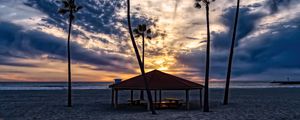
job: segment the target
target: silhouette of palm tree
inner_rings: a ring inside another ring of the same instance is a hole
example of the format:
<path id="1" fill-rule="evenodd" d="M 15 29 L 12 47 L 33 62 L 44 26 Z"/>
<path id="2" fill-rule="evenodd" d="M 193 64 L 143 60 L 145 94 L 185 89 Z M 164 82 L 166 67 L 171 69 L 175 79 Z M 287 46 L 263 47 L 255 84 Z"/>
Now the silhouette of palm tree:
<path id="1" fill-rule="evenodd" d="M 142 37 L 142 58 L 143 66 L 145 65 L 144 61 L 144 57 L 145 43 L 145 37 L 148 39 L 152 39 L 152 33 L 150 28 L 148 28 L 146 24 L 141 24 L 143 25 L 138 25 L 138 26 L 137 28 L 133 30 L 133 34 L 134 33 L 136 38 Z"/>
<path id="2" fill-rule="evenodd" d="M 59 8 L 58 13 L 63 15 L 68 14 L 69 23 L 68 38 L 67 46 L 68 54 L 68 107 L 70 107 L 72 106 L 71 89 L 71 61 L 70 57 L 71 59 L 70 52 L 70 40 L 72 25 L 72 23 L 75 18 L 74 14 L 78 12 L 81 8 L 82 10 L 82 6 L 78 6 L 75 4 L 75 0 L 61 0 L 62 4 L 63 2 L 63 7 L 61 8 Z"/>
<path id="3" fill-rule="evenodd" d="M 233 32 L 231 46 L 229 56 L 228 62 L 228 66 L 226 80 L 225 91 L 224 95 L 224 99 L 223 104 L 226 105 L 228 104 L 228 101 L 229 87 L 231 75 L 232 65 L 234 50 L 236 38 L 237 26 L 238 21 L 239 13 L 240 0 L 237 0 L 237 5 L 235 17 Z"/>
<path id="4" fill-rule="evenodd" d="M 152 33 L 150 28 L 148 28 L 146 24 L 141 24 L 143 25 L 138 25 L 138 27 L 133 30 L 134 33 L 136 38 L 142 37 L 142 61 L 144 69 L 145 69 L 145 58 L 144 60 L 145 56 L 145 42 L 144 40 L 146 36 L 147 39 L 151 39 L 152 37 Z M 140 97 L 141 100 L 144 100 L 144 94 L 143 90 L 141 90 Z"/>
<path id="5" fill-rule="evenodd" d="M 195 0 L 195 8 L 201 9 L 200 8 L 202 7 L 201 3 L 203 3 L 206 7 L 206 14 L 207 30 L 207 41 L 206 58 L 205 80 L 204 97 L 204 107 L 203 111 L 205 112 L 209 112 L 209 91 L 208 93 L 209 87 L 209 78 L 210 62 L 210 31 L 209 14 L 209 8 L 210 2 L 216 1 L 214 0 Z"/>
<path id="6" fill-rule="evenodd" d="M 152 98 L 151 92 L 150 92 L 148 83 L 147 79 L 145 75 L 145 72 L 143 64 L 141 60 L 140 56 L 135 40 L 132 30 L 131 25 L 130 10 L 130 0 L 127 0 L 127 13 L 128 23 L 128 27 L 132 44 L 133 45 L 137 60 L 138 60 L 138 62 L 142 75 L 144 81 L 147 94 L 150 107 L 150 109 L 152 113 L 152 114 L 156 114 L 155 107 L 154 109 Z"/>

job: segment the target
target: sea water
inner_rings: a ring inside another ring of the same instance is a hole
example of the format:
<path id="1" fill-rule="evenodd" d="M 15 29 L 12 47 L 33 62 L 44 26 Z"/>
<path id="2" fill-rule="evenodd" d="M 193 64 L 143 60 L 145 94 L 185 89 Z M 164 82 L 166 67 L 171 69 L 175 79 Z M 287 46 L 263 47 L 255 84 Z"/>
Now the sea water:
<path id="1" fill-rule="evenodd" d="M 68 83 L 64 82 L 0 82 L 0 90 L 66 90 L 68 87 Z M 270 83 L 270 81 L 232 81 L 230 85 L 230 88 L 300 88 L 300 85 L 283 85 L 274 83 Z M 109 89 L 109 85 L 113 84 L 110 82 L 73 82 L 72 85 L 72 89 L 75 90 L 81 90 L 100 89 Z M 225 82 L 223 81 L 215 81 L 209 83 L 210 88 L 224 88 L 225 86 Z"/>
<path id="2" fill-rule="evenodd" d="M 68 83 L 64 82 L 0 82 L 0 90 L 66 90 L 68 87 Z M 109 87 L 108 86 L 112 83 L 106 82 L 73 82 L 72 85 L 72 89 L 79 90 L 97 89 L 109 89 Z"/>

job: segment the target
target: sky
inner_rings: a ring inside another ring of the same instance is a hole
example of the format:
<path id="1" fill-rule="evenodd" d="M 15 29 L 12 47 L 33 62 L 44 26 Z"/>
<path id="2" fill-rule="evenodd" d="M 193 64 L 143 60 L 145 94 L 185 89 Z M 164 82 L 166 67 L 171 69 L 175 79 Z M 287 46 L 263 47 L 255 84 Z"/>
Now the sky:
<path id="1" fill-rule="evenodd" d="M 0 0 L 0 81 L 23 81 L 46 82 L 50 81 L 57 82 L 67 80 L 67 57 L 66 49 L 68 24 L 66 16 L 57 14 L 57 10 L 62 5 L 56 0 Z M 237 40 L 234 57 L 232 79 L 249 81 L 254 80 L 285 80 L 288 76 L 292 80 L 298 80 L 300 76 L 300 58 L 299 54 L 300 36 L 300 0 L 241 0 L 240 14 L 238 26 Z M 131 17 L 134 29 L 138 24 L 147 24 L 155 34 L 154 39 L 146 40 L 145 55 L 145 66 L 147 72 L 156 69 L 193 81 L 201 82 L 204 78 L 205 67 L 206 37 L 206 22 L 205 9 L 194 9 L 194 0 L 131 0 Z M 129 37 L 126 12 L 126 0 L 76 0 L 77 4 L 84 8 L 76 14 L 71 39 L 72 77 L 74 81 L 112 81 L 116 78 L 126 79 L 140 74 L 139 67 Z M 223 81 L 225 78 L 235 10 L 236 0 L 217 0 L 210 4 L 211 47 L 211 80 L 218 80 Z M 141 38 L 136 38 L 137 43 L 141 49 Z"/>

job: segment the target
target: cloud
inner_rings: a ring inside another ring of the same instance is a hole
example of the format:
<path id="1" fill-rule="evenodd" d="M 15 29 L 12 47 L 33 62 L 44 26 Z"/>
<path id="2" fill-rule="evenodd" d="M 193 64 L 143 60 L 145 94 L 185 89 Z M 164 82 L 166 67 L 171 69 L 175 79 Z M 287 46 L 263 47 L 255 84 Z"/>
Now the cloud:
<path id="1" fill-rule="evenodd" d="M 271 14 L 273 14 L 279 11 L 279 9 L 283 9 L 290 6 L 291 2 L 295 2 L 295 0 L 271 0 L 267 1 L 267 4 L 271 5 L 269 6 Z"/>
<path id="2" fill-rule="evenodd" d="M 254 79 L 267 78 L 271 78 L 277 69 L 276 76 L 284 76 L 287 74 L 287 70 L 291 70 L 295 72 L 295 77 L 300 78 L 299 72 L 296 72 L 300 69 L 299 58 L 296 54 L 299 49 L 298 45 L 300 44 L 299 37 L 300 39 L 299 30 L 300 32 L 299 23 L 300 17 L 295 17 L 291 19 L 285 19 L 283 22 L 277 21 L 272 24 L 265 25 L 261 25 L 268 16 L 283 14 L 287 8 L 279 11 L 267 13 L 262 12 L 254 12 L 254 8 L 264 6 L 264 4 L 254 4 L 256 5 L 244 6 L 241 8 L 238 32 L 238 43 L 236 46 L 233 67 L 233 78 L 245 79 L 247 77 Z M 227 26 L 228 30 L 224 32 L 212 32 L 213 40 L 213 46 L 211 55 L 211 77 L 217 79 L 224 79 L 226 74 L 227 66 L 228 53 L 230 45 L 231 32 L 233 16 L 235 9 L 233 8 L 227 8 L 221 19 L 223 25 Z M 204 65 L 205 57 L 205 51 L 195 51 L 191 53 L 178 55 L 177 58 L 180 62 L 193 68 L 199 69 L 200 75 L 203 76 L 205 64 Z M 293 13 L 292 16 L 296 16 L 300 13 Z M 288 4 L 279 4 L 281 6 Z"/>
<path id="3" fill-rule="evenodd" d="M 258 78 L 268 78 L 265 76 L 281 76 L 291 71 L 299 76 L 299 59 L 296 54 L 299 37 L 297 33 L 299 30 L 299 12 L 300 5 L 297 0 L 275 0 L 275 5 L 273 0 L 254 0 L 241 2 L 241 6 L 235 57 L 234 56 L 233 77 L 237 79 Z M 49 71 L 55 76 L 58 73 L 53 69 L 65 65 L 66 59 L 67 16 L 57 15 L 57 10 L 60 5 L 56 0 L 5 0 L 0 2 L 0 14 L 1 18 L 0 27 L 0 67 L 6 66 L 3 71 L 17 71 L 11 68 L 26 68 L 25 73 L 30 68 L 36 68 L 36 74 L 48 75 Z M 200 10 L 193 8 L 194 1 L 181 1 L 183 0 L 172 1 L 150 0 L 141 2 L 137 0 L 132 0 L 132 17 L 133 27 L 141 23 L 147 23 L 162 31 L 166 31 L 167 35 L 164 40 L 159 36 L 150 41 L 146 41 L 146 65 L 147 69 L 151 69 L 168 68 L 167 72 L 172 72 L 185 77 L 199 77 L 192 80 L 201 80 L 204 74 L 205 62 L 205 42 L 206 36 L 205 9 Z M 71 51 L 73 65 L 76 70 L 75 76 L 80 75 L 79 79 L 95 79 L 99 74 L 109 76 L 105 79 L 111 79 L 121 73 L 125 76 L 131 73 L 136 73 L 137 66 L 135 57 L 128 36 L 126 12 L 126 0 L 77 0 L 78 4 L 85 7 L 77 14 L 72 33 Z M 211 74 L 213 79 L 223 79 L 226 73 L 228 54 L 228 49 L 230 45 L 235 9 L 235 0 L 229 0 L 215 2 L 211 3 L 212 54 Z M 14 77 L 17 79 L 23 79 L 24 74 L 21 73 Z M 33 75 L 29 78 L 41 79 Z M 57 79 L 49 75 L 47 79 Z M 53 66 L 46 64 L 55 62 Z M 65 76 L 62 71 L 60 76 Z"/>
<path id="4" fill-rule="evenodd" d="M 65 40 L 53 36 L 42 32 L 36 31 L 26 31 L 21 27 L 10 23 L 0 22 L 0 27 L 1 25 L 0 32 L 4 34 L 0 34 L 0 48 L 2 48 L 0 53 L 1 57 L 0 58 L 3 59 L 1 63 L 2 65 L 15 66 L 20 66 L 37 67 L 37 66 L 24 63 L 19 63 L 13 62 L 13 58 L 36 59 L 40 59 L 43 55 L 47 55 L 48 60 L 49 59 L 65 61 L 66 55 L 66 44 Z M 120 61 L 129 62 L 128 59 L 124 58 L 120 56 L 102 53 L 100 54 L 94 51 L 86 49 L 76 43 L 72 42 L 71 45 L 71 58 L 76 62 L 102 67 L 100 66 L 109 66 L 113 68 L 122 68 L 123 71 L 127 69 L 123 67 L 114 63 L 116 61 Z"/>
<path id="5" fill-rule="evenodd" d="M 0 56 L 0 65 L 10 66 L 19 67 L 38 67 L 38 65 L 27 63 L 20 63 L 16 61 L 12 58 L 6 58 L 9 56 Z"/>
<path id="6" fill-rule="evenodd" d="M 66 46 L 67 24 L 67 16 L 58 15 L 57 10 L 62 5 L 55 0 L 13 0 L 9 1 L 1 1 L 1 8 L 0 16 L 6 17 L 0 21 L 1 28 L 0 29 L 0 59 L 1 57 L 0 67 L 4 66 L 3 70 L 14 69 L 17 67 L 24 67 L 33 68 L 37 73 L 51 70 L 50 71 L 61 75 L 61 71 L 52 71 L 52 64 L 44 63 L 47 61 L 56 65 L 61 65 L 62 62 L 66 62 Z M 104 0 L 100 1 L 94 0 L 88 1 L 75 1 L 84 7 L 80 12 L 76 14 L 76 19 L 73 25 L 71 44 L 71 55 L 73 67 L 86 74 L 85 77 L 79 77 L 79 79 L 87 79 L 91 80 L 92 76 L 96 76 L 97 72 L 104 74 L 100 78 L 107 80 L 113 78 L 102 78 L 108 76 L 114 76 L 122 74 L 129 74 L 136 73 L 135 68 L 136 67 L 134 54 L 131 50 L 131 45 L 128 40 L 127 24 L 126 11 L 126 0 L 114 0 L 116 1 Z M 150 25 L 154 25 L 155 19 L 142 15 L 137 11 L 133 11 L 132 16 L 133 27 L 141 23 L 146 23 Z M 40 79 L 37 74 L 24 78 L 25 74 L 20 74 L 13 79 Z M 14 17 L 7 17 L 6 14 L 14 14 Z M 57 69 L 63 70 L 61 66 L 57 66 Z M 51 78 L 56 79 L 52 75 Z"/>
<path id="7" fill-rule="evenodd" d="M 80 0 L 76 3 L 84 8 L 76 14 L 76 19 L 74 24 L 78 25 L 86 31 L 86 32 L 95 33 L 111 34 L 122 37 L 127 37 L 127 29 L 125 32 L 122 28 L 127 26 L 127 18 L 119 14 L 127 7 L 126 0 L 113 0 L 115 1 L 107 0 L 103 0 L 99 1 L 95 0 L 83 1 L 85 0 Z M 61 7 L 61 3 L 57 2 L 53 0 L 29 0 L 23 4 L 39 10 L 45 14 L 50 16 L 42 20 L 51 25 L 55 26 L 59 28 L 66 28 L 67 24 L 67 16 L 58 15 L 57 10 Z M 142 23 L 154 24 L 154 20 L 145 16 L 139 15 L 133 12 L 132 17 L 133 26 Z M 79 35 L 85 34 L 80 31 L 76 31 L 72 34 Z M 100 41 L 103 41 L 103 38 L 99 38 Z"/>
<path id="8" fill-rule="evenodd" d="M 237 39 L 236 46 L 238 46 L 240 40 L 247 36 L 254 30 L 257 25 L 258 21 L 266 15 L 265 13 L 257 12 L 253 12 L 253 9 L 257 9 L 263 6 L 257 3 L 255 5 L 243 6 L 240 9 L 239 18 L 238 22 Z M 224 31 L 220 32 L 214 31 L 212 32 L 213 40 L 212 44 L 215 49 L 218 50 L 224 50 L 229 48 L 231 39 L 232 38 L 233 22 L 236 10 L 236 7 L 231 7 L 224 10 L 224 14 L 222 14 L 221 20 L 220 20 L 223 25 L 227 26 L 227 31 Z"/>

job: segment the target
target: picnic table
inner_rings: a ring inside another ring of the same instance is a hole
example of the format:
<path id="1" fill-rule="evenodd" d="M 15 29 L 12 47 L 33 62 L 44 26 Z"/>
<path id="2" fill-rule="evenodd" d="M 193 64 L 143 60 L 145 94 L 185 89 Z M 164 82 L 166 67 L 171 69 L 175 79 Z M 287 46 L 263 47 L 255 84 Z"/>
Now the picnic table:
<path id="1" fill-rule="evenodd" d="M 181 106 L 183 101 L 182 99 L 172 98 L 166 98 L 162 100 L 160 104 L 160 108 L 177 108 Z"/>
<path id="2" fill-rule="evenodd" d="M 139 105 L 146 104 L 146 102 L 147 101 L 138 99 L 134 99 L 132 100 L 128 100 L 128 103 L 132 105 Z"/>
<path id="3" fill-rule="evenodd" d="M 183 104 L 183 100 L 182 99 L 172 98 L 165 98 L 163 99 L 159 102 L 154 102 L 155 107 L 160 108 L 178 108 Z M 145 105 L 148 103 L 144 100 L 136 99 L 129 99 L 128 102 L 128 104 L 133 105 Z"/>

